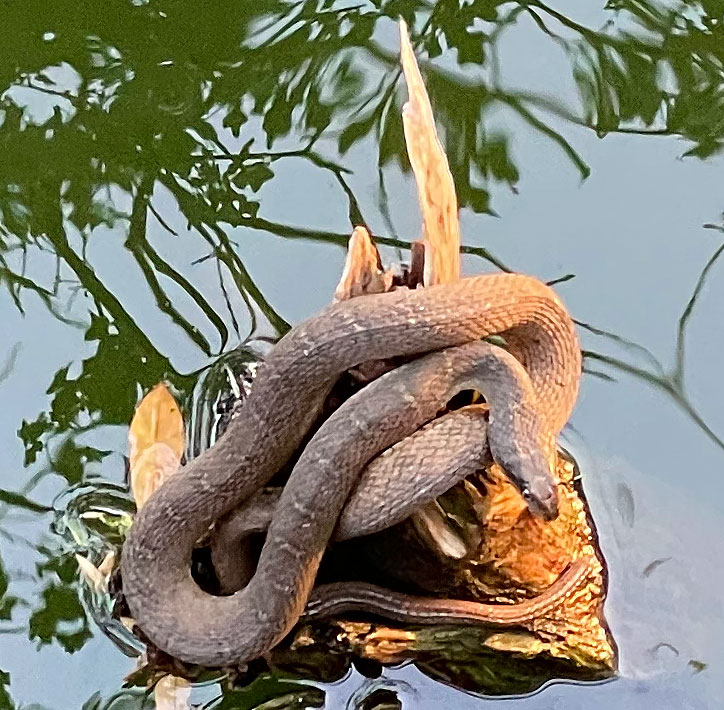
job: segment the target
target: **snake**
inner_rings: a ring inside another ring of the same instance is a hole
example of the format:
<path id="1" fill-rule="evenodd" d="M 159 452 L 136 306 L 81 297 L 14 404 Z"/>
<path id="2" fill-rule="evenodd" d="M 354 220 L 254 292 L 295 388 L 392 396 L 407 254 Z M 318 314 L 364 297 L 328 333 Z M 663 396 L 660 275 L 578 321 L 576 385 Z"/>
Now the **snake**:
<path id="1" fill-rule="evenodd" d="M 372 534 L 401 522 L 422 506 L 431 502 L 461 481 L 492 462 L 488 441 L 487 405 L 472 404 L 452 411 L 432 421 L 370 461 L 358 478 L 345 504 L 332 535 L 332 540 L 341 541 Z M 211 560 L 221 593 L 228 594 L 241 589 L 253 575 L 254 567 L 247 545 L 251 535 L 266 532 L 277 510 L 283 487 L 263 487 L 215 525 L 209 544 Z M 490 356 L 499 358 L 501 367 L 508 366 L 502 350 L 490 349 Z M 547 482 L 547 471 L 533 471 L 541 474 L 543 487 Z M 445 447 L 435 446 L 435 442 L 445 442 Z"/>
<path id="2" fill-rule="evenodd" d="M 372 584 L 356 582 L 339 582 L 322 585 L 313 591 L 302 617 L 306 621 L 333 616 L 352 611 L 361 611 L 408 623 L 423 625 L 466 622 L 505 627 L 523 624 L 546 614 L 573 594 L 591 571 L 592 558 L 583 556 L 572 561 L 564 571 L 549 588 L 534 598 L 510 604 L 492 604 L 454 599 L 425 598 L 392 591 Z"/>
<path id="3" fill-rule="evenodd" d="M 504 402 L 509 383 L 497 381 L 495 371 L 479 365 L 481 351 L 461 358 L 462 345 L 476 350 L 482 338 L 497 334 L 528 375 L 533 390 L 529 397 L 511 396 L 507 400 L 515 421 L 501 417 L 501 438 L 489 436 L 491 450 L 531 506 L 546 518 L 556 515 L 555 488 L 549 477 L 539 474 L 547 465 L 542 446 L 512 446 L 517 426 L 528 435 L 524 442 L 549 440 L 564 427 L 576 402 L 581 370 L 581 353 L 572 319 L 554 291 L 535 278 L 519 274 L 489 274 L 418 290 L 400 289 L 382 294 L 371 294 L 335 304 L 289 331 L 271 350 L 240 413 L 217 442 L 156 491 L 137 516 L 124 544 L 121 561 L 125 597 L 136 623 L 156 646 L 182 661 L 210 666 L 244 663 L 275 647 L 299 620 L 310 597 L 319 563 L 356 477 L 369 460 L 426 424 L 458 390 L 480 387 L 488 399 L 497 386 Z M 295 465 L 268 531 L 254 576 L 244 588 L 229 596 L 214 596 L 201 590 L 190 575 L 192 549 L 212 524 L 256 492 L 290 459 L 319 415 L 327 395 L 341 373 L 366 361 L 399 357 L 423 356 L 404 365 L 405 378 L 394 384 L 401 367 L 380 377 L 344 403 L 314 434 Z M 449 358 L 431 377 L 426 364 L 436 356 Z M 367 390 L 366 403 L 359 407 L 358 396 Z M 497 426 L 491 405 L 490 432 Z"/>
<path id="4" fill-rule="evenodd" d="M 489 445 L 488 405 L 469 405 L 434 419 L 370 461 L 357 478 L 332 534 L 332 541 L 342 541 L 378 532 L 404 520 L 423 505 L 431 502 L 462 480 L 493 461 Z M 424 382 L 433 380 L 438 369 L 454 364 L 450 370 L 460 376 L 469 371 L 495 407 L 492 441 L 510 441 L 517 460 L 508 459 L 506 471 L 510 479 L 515 476 L 518 489 L 529 498 L 528 507 L 541 518 L 553 518 L 556 506 L 556 492 L 552 485 L 549 467 L 540 455 L 550 461 L 553 454 L 536 411 L 529 412 L 535 432 L 529 435 L 510 406 L 512 401 L 530 401 L 532 397 L 530 381 L 518 362 L 500 348 L 480 343 L 473 347 L 461 346 L 462 350 L 450 349 L 445 354 L 428 358 L 418 366 L 413 376 Z M 254 571 L 254 562 L 247 546 L 251 534 L 265 533 L 281 505 L 282 487 L 262 488 L 216 524 L 209 543 L 212 564 L 221 594 L 233 593 L 247 584 Z M 410 369 L 403 366 L 394 377 L 383 381 L 389 390 L 399 383 L 409 390 Z M 366 388 L 353 402 L 356 408 L 369 399 L 372 412 L 378 388 Z M 491 376 L 504 387 L 492 391 L 476 373 L 477 368 L 486 368 Z M 519 444 L 532 441 L 531 451 L 520 451 Z M 473 358 L 464 365 L 460 355 Z M 370 424 L 378 429 L 384 423 L 376 421 Z"/>

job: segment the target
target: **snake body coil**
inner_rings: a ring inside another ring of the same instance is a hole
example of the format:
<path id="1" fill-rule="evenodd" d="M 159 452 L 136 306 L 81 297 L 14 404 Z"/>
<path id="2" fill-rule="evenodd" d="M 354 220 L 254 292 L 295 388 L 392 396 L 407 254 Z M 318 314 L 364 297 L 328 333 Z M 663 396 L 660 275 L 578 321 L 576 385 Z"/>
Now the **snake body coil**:
<path id="1" fill-rule="evenodd" d="M 500 334 L 529 374 L 535 394 L 533 401 L 545 403 L 545 429 L 551 437 L 565 425 L 576 399 L 582 359 L 572 321 L 554 292 L 536 279 L 522 275 L 498 274 L 470 278 L 417 291 L 402 290 L 356 298 L 333 306 L 289 332 L 273 349 L 240 413 L 222 439 L 159 489 L 140 512 L 124 545 L 122 564 L 125 595 L 136 622 L 156 645 L 181 660 L 213 666 L 246 661 L 259 656 L 280 641 L 300 617 L 310 593 L 321 557 L 353 480 L 370 458 L 426 423 L 425 415 L 418 413 L 417 394 L 424 401 L 427 383 L 413 381 L 415 391 L 393 391 L 386 387 L 390 373 L 367 387 L 377 387 L 374 410 L 366 413 L 344 405 L 317 432 L 294 468 L 270 527 L 255 576 L 244 589 L 228 597 L 215 597 L 202 591 L 190 577 L 191 550 L 210 524 L 253 494 L 289 459 L 318 415 L 329 390 L 342 372 L 364 361 L 421 354 L 474 342 L 487 335 Z M 526 422 L 530 402 L 513 395 L 509 401 L 516 418 Z M 452 381 L 437 393 L 442 408 L 445 396 L 468 381 Z M 410 399 L 403 417 L 393 405 L 393 398 Z M 370 425 L 389 407 L 383 431 Z M 552 504 L 543 498 L 536 502 L 544 509 Z"/>

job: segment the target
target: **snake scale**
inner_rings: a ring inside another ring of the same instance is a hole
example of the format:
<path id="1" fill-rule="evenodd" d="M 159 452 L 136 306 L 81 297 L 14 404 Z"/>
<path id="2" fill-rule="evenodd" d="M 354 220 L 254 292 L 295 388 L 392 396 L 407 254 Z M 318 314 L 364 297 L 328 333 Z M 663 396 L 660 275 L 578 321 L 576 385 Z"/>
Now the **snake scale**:
<path id="1" fill-rule="evenodd" d="M 556 514 L 555 490 L 544 454 L 569 417 L 577 395 L 582 357 L 572 321 L 553 290 L 531 277 L 511 273 L 464 278 L 456 282 L 413 291 L 405 289 L 355 298 L 332 306 L 290 331 L 271 351 L 239 415 L 216 444 L 161 487 L 141 510 L 125 542 L 122 560 L 124 591 L 131 611 L 141 629 L 160 648 L 181 660 L 213 666 L 244 662 L 259 656 L 279 642 L 299 619 L 310 596 L 318 566 L 351 487 L 369 460 L 426 424 L 459 390 L 479 387 L 490 401 L 507 401 L 508 412 L 496 420 L 495 403 L 491 404 L 489 443 L 491 452 L 523 493 L 531 509 L 548 518 Z M 364 361 L 431 353 L 407 364 L 407 378 L 396 383 L 397 370 L 387 373 L 344 403 L 316 432 L 294 467 L 268 531 L 255 575 L 245 588 L 227 597 L 210 596 L 197 586 L 190 575 L 191 551 L 210 525 L 254 494 L 292 455 L 319 414 L 327 394 L 341 373 Z M 498 334 L 529 376 L 532 392 L 512 391 L 510 381 L 500 376 L 481 338 Z M 431 359 L 448 357 L 456 355 L 431 376 L 427 364 Z M 429 445 L 446 447 L 432 436 Z M 568 576 L 581 573 L 574 567 Z"/>

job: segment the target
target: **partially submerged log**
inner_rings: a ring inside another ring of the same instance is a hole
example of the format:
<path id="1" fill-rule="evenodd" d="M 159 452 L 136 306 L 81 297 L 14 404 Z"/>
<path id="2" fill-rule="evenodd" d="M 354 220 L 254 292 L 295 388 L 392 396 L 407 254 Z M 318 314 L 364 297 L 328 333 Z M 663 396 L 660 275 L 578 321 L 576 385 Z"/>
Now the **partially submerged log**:
<path id="1" fill-rule="evenodd" d="M 560 451 L 556 468 L 561 513 L 556 521 L 546 522 L 531 516 L 519 494 L 495 464 L 461 483 L 400 525 L 372 536 L 330 546 L 319 574 L 327 581 L 350 578 L 364 579 L 416 594 L 511 604 L 538 595 L 559 576 L 568 559 L 584 554 L 597 561 L 575 592 L 554 609 L 518 628 L 502 629 L 471 625 L 407 626 L 388 621 L 352 615 L 298 626 L 284 642 L 238 675 L 239 669 L 231 671 L 235 679 L 253 678 L 266 667 L 324 682 L 341 678 L 353 663 L 363 672 L 374 674 L 379 666 L 413 661 L 419 669 L 432 677 L 464 689 L 493 694 L 528 693 L 554 677 L 595 681 L 610 676 L 616 668 L 615 648 L 601 612 L 606 590 L 604 568 L 592 521 L 587 510 L 574 460 Z M 413 279 L 413 268 L 383 269 L 379 254 L 367 230 L 356 229 L 336 297 L 347 298 L 407 286 L 405 279 Z M 149 645 L 149 667 L 128 680 L 134 683 L 151 682 L 165 673 L 193 677 L 204 670 L 186 667 Z M 396 364 L 376 362 L 357 368 L 356 388 Z M 417 274 L 421 274 L 425 251 L 418 247 Z"/>

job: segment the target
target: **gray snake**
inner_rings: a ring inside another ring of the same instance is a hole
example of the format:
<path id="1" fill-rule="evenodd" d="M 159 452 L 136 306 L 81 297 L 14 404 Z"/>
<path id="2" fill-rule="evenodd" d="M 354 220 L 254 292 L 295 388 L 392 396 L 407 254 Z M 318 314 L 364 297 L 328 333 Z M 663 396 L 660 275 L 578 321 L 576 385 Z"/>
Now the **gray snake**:
<path id="1" fill-rule="evenodd" d="M 319 562 L 349 492 L 360 471 L 373 456 L 426 424 L 456 391 L 476 385 L 470 371 L 460 376 L 457 361 L 436 376 L 441 386 L 431 395 L 430 382 L 408 379 L 399 392 L 389 387 L 396 370 L 367 386 L 373 406 L 361 409 L 350 399 L 325 422 L 305 448 L 283 492 L 280 511 L 272 520 L 255 575 L 245 588 L 226 598 L 205 594 L 190 577 L 190 557 L 194 545 L 214 522 L 253 494 L 289 459 L 318 415 L 331 386 L 342 372 L 364 361 L 421 354 L 471 343 L 498 333 L 528 373 L 534 391 L 533 402 L 545 403 L 544 430 L 534 435 L 538 411 L 520 398 L 509 398 L 516 422 L 532 436 L 550 441 L 566 422 L 576 399 L 582 359 L 571 319 L 553 291 L 537 280 L 523 275 L 498 274 L 463 279 L 452 284 L 359 297 L 330 307 L 289 332 L 272 350 L 241 412 L 222 438 L 157 491 L 139 514 L 124 545 L 122 564 L 125 597 L 139 626 L 156 645 L 181 660 L 213 666 L 246 661 L 261 655 L 281 640 L 301 616 L 311 591 Z M 516 466 L 540 468 L 531 450 L 518 462 L 506 436 L 500 440 L 497 454 L 491 437 L 491 452 L 514 478 Z M 516 481 L 534 506 L 549 512 L 554 505 L 552 485 L 537 491 L 527 487 L 545 479 L 534 476 Z M 496 386 L 496 378 L 471 361 L 470 366 L 483 380 L 483 393 Z M 443 351 L 405 365 L 413 374 L 427 360 Z M 491 406 L 491 434 L 496 417 Z"/>

